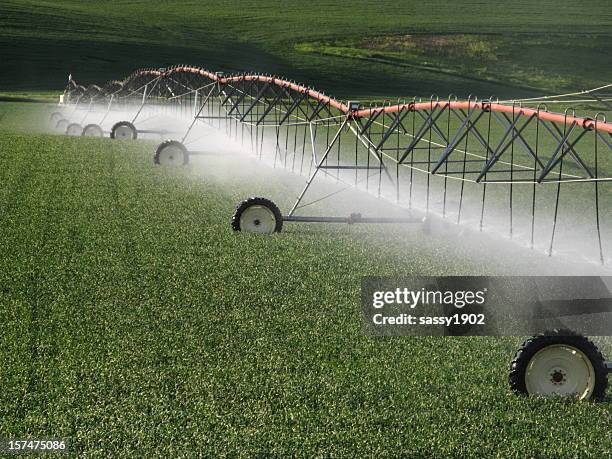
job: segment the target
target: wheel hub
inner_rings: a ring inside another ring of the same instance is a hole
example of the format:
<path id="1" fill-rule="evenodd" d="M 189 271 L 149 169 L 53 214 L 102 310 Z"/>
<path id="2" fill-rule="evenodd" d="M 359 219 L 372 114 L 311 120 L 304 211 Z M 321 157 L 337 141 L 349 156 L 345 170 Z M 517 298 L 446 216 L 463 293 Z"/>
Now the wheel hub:
<path id="1" fill-rule="evenodd" d="M 588 399 L 593 392 L 595 384 L 595 372 L 593 366 L 587 356 L 580 350 L 570 345 L 560 344 L 555 344 L 543 348 L 536 353 L 530 361 L 525 376 L 525 381 L 528 393 L 549 396 L 553 395 L 560 396 L 575 396 L 580 399 Z"/>
<path id="2" fill-rule="evenodd" d="M 128 127 L 124 126 L 121 126 L 116 129 L 115 134 L 116 138 L 123 139 L 133 139 L 133 134 L 132 130 Z"/>
<path id="3" fill-rule="evenodd" d="M 103 136 L 103 132 L 98 127 L 91 125 L 93 126 L 88 126 L 84 129 L 83 134 L 83 136 L 94 137 L 101 137 Z"/>
<path id="4" fill-rule="evenodd" d="M 178 147 L 174 146 L 167 146 L 159 153 L 159 160 L 160 164 L 165 165 L 172 165 L 170 166 L 178 165 L 182 165 L 184 162 L 183 152 Z"/>
<path id="5" fill-rule="evenodd" d="M 563 385 L 567 380 L 566 376 L 568 375 L 561 369 L 557 368 L 552 371 L 550 375 L 551 379 L 550 379 L 553 384 L 556 385 Z"/>
<path id="6" fill-rule="evenodd" d="M 240 227 L 243 231 L 261 233 L 274 233 L 276 226 L 276 218 L 273 212 L 268 207 L 259 205 L 253 205 L 244 210 L 240 218 Z"/>

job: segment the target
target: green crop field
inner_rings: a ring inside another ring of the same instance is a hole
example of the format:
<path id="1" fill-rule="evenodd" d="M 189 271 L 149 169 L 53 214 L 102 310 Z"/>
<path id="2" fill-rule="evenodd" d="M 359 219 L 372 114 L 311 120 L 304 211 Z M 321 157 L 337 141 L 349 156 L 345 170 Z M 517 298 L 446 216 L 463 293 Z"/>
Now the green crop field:
<path id="1" fill-rule="evenodd" d="M 156 168 L 150 160 L 154 142 L 126 143 L 24 132 L 24 126 L 43 126 L 46 114 L 39 104 L 0 104 L 0 209 L 0 292 L 0 359 L 0 436 L 67 436 L 81 456 L 178 456 L 194 450 L 211 457 L 230 451 L 243 455 L 318 456 L 409 455 L 419 457 L 566 457 L 569 450 L 583 457 L 608 457 L 611 451 L 610 405 L 519 398 L 507 388 L 507 367 L 519 338 L 373 338 L 361 334 L 359 297 L 361 275 L 513 274 L 503 257 L 486 256 L 486 240 L 480 239 L 481 253 L 468 253 L 472 248 L 441 237 L 424 238 L 419 229 L 295 225 L 272 237 L 232 233 L 228 221 L 235 203 L 252 193 L 273 196 L 285 208 L 300 185 L 280 171 L 274 182 L 254 160 L 247 171 L 226 159 L 199 159 L 183 170 Z M 525 250 L 525 260 L 512 268 L 527 274 L 538 257 Z M 611 354 L 612 340 L 598 339 L 605 353 Z M 549 263 L 545 272 L 554 273 L 556 262 Z"/>
<path id="2" fill-rule="evenodd" d="M 0 77 L 0 91 L 23 91 L 56 89 L 64 86 L 68 73 L 84 83 L 97 83 L 124 77 L 136 68 L 186 63 L 208 67 L 212 70 L 264 72 L 278 74 L 313 85 L 340 97 L 372 96 L 405 97 L 455 94 L 464 97 L 471 93 L 484 97 L 513 97 L 593 87 L 608 82 L 612 71 L 609 50 L 612 45 L 612 13 L 607 0 L 593 0 L 586 6 L 574 1 L 547 0 L 535 2 L 528 0 L 508 2 L 466 0 L 449 4 L 447 0 L 421 1 L 311 1 L 306 7 L 294 2 L 263 0 L 219 1 L 109 1 L 105 2 L 64 0 L 56 1 L 6 0 L 0 4 L 0 52 L 3 68 Z"/>
<path id="3" fill-rule="evenodd" d="M 250 457 L 418 457 L 601 458 L 612 457 L 612 387 L 603 403 L 516 397 L 507 386 L 508 365 L 522 339 L 471 337 L 369 337 L 362 332 L 360 296 L 362 276 L 459 275 L 556 275 L 577 272 L 574 263 L 547 257 L 516 245 L 505 249 L 487 234 L 440 230 L 426 236 L 420 226 L 286 224 L 282 233 L 269 236 L 231 232 L 229 220 L 237 203 L 250 195 L 268 196 L 286 211 L 303 185 L 303 179 L 252 160 L 221 157 L 198 157 L 186 168 L 166 169 L 153 166 L 154 141 L 125 142 L 56 135 L 45 128 L 51 107 L 34 101 L 57 99 L 69 74 L 86 85 L 125 77 L 135 69 L 185 63 L 221 70 L 275 73 L 344 98 L 373 99 L 436 95 L 522 97 L 584 89 L 611 83 L 612 13 L 607 0 L 580 2 L 555 0 L 499 2 L 489 0 L 369 1 L 150 1 L 2 0 L 0 6 L 0 437 L 67 437 L 74 457 Z M 366 195 L 340 195 L 327 207 L 344 216 L 356 204 L 392 215 L 399 209 Z M 608 358 L 612 355 L 612 338 L 593 338 Z M 610 171 L 612 161 L 604 157 L 599 167 Z"/>

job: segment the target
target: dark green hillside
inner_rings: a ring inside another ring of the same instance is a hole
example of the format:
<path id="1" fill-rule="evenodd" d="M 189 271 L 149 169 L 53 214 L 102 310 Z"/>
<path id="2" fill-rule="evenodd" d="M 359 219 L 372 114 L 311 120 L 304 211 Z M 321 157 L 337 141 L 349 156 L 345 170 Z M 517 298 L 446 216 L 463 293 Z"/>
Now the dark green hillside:
<path id="1" fill-rule="evenodd" d="M 314 1 L 305 6 L 299 3 L 269 1 L 140 1 L 122 2 L 5 0 L 0 6 L 0 60 L 4 64 L 0 79 L 0 91 L 61 89 L 69 72 L 84 82 L 100 82 L 121 77 L 140 66 L 160 66 L 184 62 L 229 71 L 256 71 L 280 74 L 314 85 L 339 96 L 428 96 L 432 93 L 508 97 L 542 92 L 591 87 L 610 80 L 612 69 L 608 51 L 612 45 L 612 13 L 606 0 L 589 2 L 588 9 L 572 1 L 538 1 L 521 0 L 513 2 L 459 1 L 359 1 L 348 2 Z M 410 46 L 393 47 L 399 40 Z"/>

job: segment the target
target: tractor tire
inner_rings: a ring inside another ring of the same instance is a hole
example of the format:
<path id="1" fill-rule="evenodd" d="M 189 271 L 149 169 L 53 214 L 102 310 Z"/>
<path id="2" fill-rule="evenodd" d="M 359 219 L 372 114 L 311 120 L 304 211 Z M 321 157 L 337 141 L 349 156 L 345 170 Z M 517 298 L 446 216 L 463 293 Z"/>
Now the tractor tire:
<path id="1" fill-rule="evenodd" d="M 138 132 L 134 125 L 130 122 L 126 121 L 120 121 L 112 127 L 110 136 L 112 139 L 125 140 L 136 140 L 138 136 Z"/>
<path id="2" fill-rule="evenodd" d="M 236 208 L 231 221 L 231 226 L 234 231 L 240 231 L 267 234 L 282 231 L 283 222 L 282 215 L 278 207 L 271 201 L 265 198 L 259 197 L 252 197 L 241 202 Z"/>
<path id="3" fill-rule="evenodd" d="M 607 385 L 607 371 L 604 358 L 596 346 L 587 338 L 567 330 L 554 330 L 530 338 L 525 341 L 515 355 L 510 367 L 509 382 L 512 391 L 518 394 L 569 397 L 574 396 L 581 400 L 603 400 Z"/>
<path id="4" fill-rule="evenodd" d="M 59 120 L 63 118 L 63 116 L 61 112 L 56 111 L 50 114 L 50 122 L 53 124 L 51 125 L 56 125 Z"/>
<path id="5" fill-rule="evenodd" d="M 104 137 L 104 133 L 102 129 L 99 125 L 95 124 L 89 124 L 84 127 L 82 132 L 82 136 L 89 137 Z"/>
<path id="6" fill-rule="evenodd" d="M 77 123 L 72 123 L 67 126 L 65 133 L 69 136 L 81 136 L 83 132 L 83 129 L 81 125 Z"/>
<path id="7" fill-rule="evenodd" d="M 189 153 L 186 147 L 181 142 L 173 140 L 166 140 L 157 147 L 154 157 L 154 163 L 158 165 L 167 166 L 181 166 L 189 164 Z"/>
<path id="8" fill-rule="evenodd" d="M 58 131 L 62 133 L 65 133 L 68 126 L 70 124 L 69 121 L 63 118 L 59 120 L 58 120 L 55 126 Z"/>

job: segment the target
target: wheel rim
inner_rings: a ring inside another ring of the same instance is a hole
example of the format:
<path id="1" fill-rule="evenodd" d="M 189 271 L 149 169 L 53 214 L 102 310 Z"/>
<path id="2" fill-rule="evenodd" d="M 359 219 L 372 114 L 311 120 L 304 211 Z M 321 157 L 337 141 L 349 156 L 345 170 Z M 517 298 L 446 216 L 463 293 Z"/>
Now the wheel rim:
<path id="1" fill-rule="evenodd" d="M 172 166 L 181 165 L 184 163 L 184 151 L 180 148 L 176 146 L 170 145 L 163 148 L 160 152 L 158 156 L 159 164 L 164 165 Z"/>
<path id="2" fill-rule="evenodd" d="M 262 233 L 273 233 L 276 228 L 276 218 L 273 212 L 267 207 L 259 205 L 253 205 L 244 210 L 240 218 L 240 229 L 245 232 Z"/>
<path id="3" fill-rule="evenodd" d="M 134 138 L 133 132 L 131 128 L 127 126 L 120 126 L 115 129 L 115 138 L 118 139 L 126 140 L 130 140 Z"/>
<path id="4" fill-rule="evenodd" d="M 67 128 L 68 124 L 69 123 L 65 120 L 59 120 L 56 126 L 59 130 L 63 130 Z"/>
<path id="5" fill-rule="evenodd" d="M 82 132 L 82 130 L 81 126 L 77 125 L 69 125 L 66 132 L 67 135 L 76 136 L 80 136 Z"/>
<path id="6" fill-rule="evenodd" d="M 558 344 L 545 347 L 536 353 L 529 362 L 525 377 L 527 391 L 531 394 L 550 396 L 556 395 L 566 397 L 575 395 L 579 400 L 588 399 L 592 396 L 595 385 L 595 372 L 592 364 L 587 356 L 580 350 L 572 346 L 564 344 Z"/>
<path id="7" fill-rule="evenodd" d="M 91 126 L 86 128 L 83 132 L 83 136 L 102 137 L 103 135 L 102 131 L 96 127 L 95 126 Z"/>

